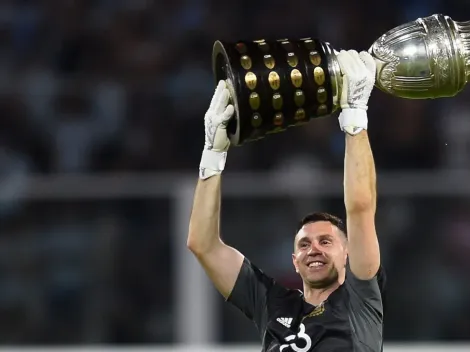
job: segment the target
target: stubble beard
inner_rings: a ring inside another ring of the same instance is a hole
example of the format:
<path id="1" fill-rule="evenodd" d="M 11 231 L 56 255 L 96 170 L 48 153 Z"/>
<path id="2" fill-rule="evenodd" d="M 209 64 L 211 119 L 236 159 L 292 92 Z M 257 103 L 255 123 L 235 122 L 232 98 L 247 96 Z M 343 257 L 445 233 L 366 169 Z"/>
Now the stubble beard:
<path id="1" fill-rule="evenodd" d="M 322 278 L 318 280 L 308 280 L 308 278 L 304 281 L 307 285 L 308 286 L 315 289 L 325 289 L 337 283 L 338 282 L 339 274 L 337 269 L 333 266 L 328 270 L 328 274 Z"/>

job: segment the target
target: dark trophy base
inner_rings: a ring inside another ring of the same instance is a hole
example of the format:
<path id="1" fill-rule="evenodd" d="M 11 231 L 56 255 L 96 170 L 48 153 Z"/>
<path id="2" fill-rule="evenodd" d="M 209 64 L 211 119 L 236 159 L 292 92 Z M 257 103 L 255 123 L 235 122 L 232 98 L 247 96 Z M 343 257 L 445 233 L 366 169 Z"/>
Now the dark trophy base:
<path id="1" fill-rule="evenodd" d="M 335 63 L 331 58 L 331 49 L 327 44 L 315 39 L 307 38 L 298 40 L 290 40 L 286 39 L 271 41 L 260 40 L 231 43 L 216 41 L 213 48 L 212 62 L 216 85 L 219 80 L 226 80 L 235 109 L 235 116 L 229 123 L 228 132 L 232 145 L 238 146 L 248 142 L 258 140 L 270 134 L 285 131 L 287 127 L 301 125 L 313 119 L 330 115 L 334 110 L 334 97 L 338 89 L 330 73 L 336 70 L 330 66 Z"/>

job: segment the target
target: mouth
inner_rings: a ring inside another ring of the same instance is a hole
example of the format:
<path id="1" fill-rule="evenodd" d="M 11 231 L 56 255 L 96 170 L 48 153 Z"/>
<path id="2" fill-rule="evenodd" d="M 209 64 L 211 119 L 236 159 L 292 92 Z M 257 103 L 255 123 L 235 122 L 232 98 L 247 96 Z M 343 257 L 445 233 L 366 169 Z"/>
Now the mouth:
<path id="1" fill-rule="evenodd" d="M 309 268 L 320 268 L 326 265 L 327 264 L 321 261 L 311 261 L 313 262 L 308 262 L 307 265 Z"/>

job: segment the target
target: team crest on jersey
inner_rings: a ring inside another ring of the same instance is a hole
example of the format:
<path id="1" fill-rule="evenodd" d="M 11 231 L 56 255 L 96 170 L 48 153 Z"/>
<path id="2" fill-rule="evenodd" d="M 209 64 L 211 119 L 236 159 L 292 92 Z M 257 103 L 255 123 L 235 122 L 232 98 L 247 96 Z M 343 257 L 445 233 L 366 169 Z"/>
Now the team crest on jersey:
<path id="1" fill-rule="evenodd" d="M 314 310 L 305 316 L 304 317 L 303 319 L 311 317 L 314 317 L 322 315 L 325 311 L 325 306 L 323 301 L 322 303 L 314 308 Z"/>

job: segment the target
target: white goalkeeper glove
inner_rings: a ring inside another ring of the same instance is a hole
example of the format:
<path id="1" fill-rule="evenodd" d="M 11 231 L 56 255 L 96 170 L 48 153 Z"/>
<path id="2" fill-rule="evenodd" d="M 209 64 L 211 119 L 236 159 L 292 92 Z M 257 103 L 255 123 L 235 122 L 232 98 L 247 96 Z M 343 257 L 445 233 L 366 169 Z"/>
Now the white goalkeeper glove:
<path id="1" fill-rule="evenodd" d="M 229 103 L 230 94 L 225 81 L 221 80 L 218 84 L 208 109 L 205 115 L 205 143 L 200 163 L 199 172 L 200 179 L 205 179 L 217 174 L 220 174 L 224 169 L 227 155 L 227 151 L 230 145 L 230 141 L 227 135 L 227 125 L 234 113 L 234 106 Z"/>
<path id="2" fill-rule="evenodd" d="M 339 122 L 341 130 L 351 135 L 355 135 L 363 130 L 367 130 L 368 124 L 368 119 L 367 115 L 368 103 L 375 82 L 376 70 L 376 65 L 375 61 L 369 53 L 364 51 L 360 53 L 354 50 L 342 51 L 336 55 L 343 75 L 343 81 L 340 104 L 342 110 L 339 116 Z"/>

